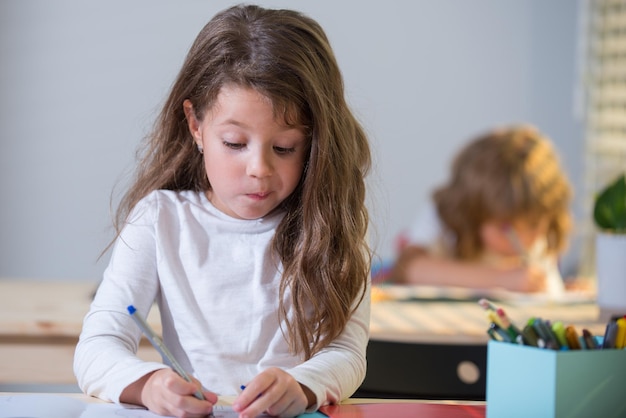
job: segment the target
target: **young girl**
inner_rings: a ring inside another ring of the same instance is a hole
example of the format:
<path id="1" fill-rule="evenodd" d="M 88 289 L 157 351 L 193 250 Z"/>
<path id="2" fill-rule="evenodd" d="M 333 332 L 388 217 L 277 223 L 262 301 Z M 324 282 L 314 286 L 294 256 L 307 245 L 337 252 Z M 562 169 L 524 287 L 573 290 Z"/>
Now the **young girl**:
<path id="1" fill-rule="evenodd" d="M 325 33 L 315 21 L 294 11 L 265 9 L 253 6 L 235 6 L 216 15 L 201 31 L 190 50 L 147 144 L 135 181 L 117 211 L 118 237 L 102 282 L 84 322 L 73 365 L 81 388 L 88 394 L 108 400 L 142 405 L 159 414 L 192 417 L 209 415 L 218 395 L 237 395 L 232 406 L 243 417 L 254 417 L 265 411 L 272 415 L 293 416 L 351 396 L 365 376 L 369 320 L 369 274 L 370 252 L 365 239 L 368 217 L 364 202 L 365 190 L 364 177 L 370 166 L 370 153 L 366 136 L 345 102 L 341 74 Z M 164 343 L 195 382 L 187 382 L 164 364 L 141 361 L 135 354 L 142 333 L 126 310 L 131 303 L 144 318 L 155 301 L 160 309 Z M 202 386 L 205 401 L 192 396 Z"/>
<path id="2" fill-rule="evenodd" d="M 433 193 L 434 207 L 429 206 L 408 231 L 392 275 L 392 280 L 402 283 L 464 287 L 484 289 L 501 288 L 518 292 L 545 292 L 558 298 L 563 290 L 563 283 L 557 267 L 557 257 L 564 247 L 570 223 L 569 207 L 571 196 L 571 189 L 549 140 L 531 126 L 513 126 L 487 133 L 475 139 L 462 149 L 454 161 L 449 182 Z"/>

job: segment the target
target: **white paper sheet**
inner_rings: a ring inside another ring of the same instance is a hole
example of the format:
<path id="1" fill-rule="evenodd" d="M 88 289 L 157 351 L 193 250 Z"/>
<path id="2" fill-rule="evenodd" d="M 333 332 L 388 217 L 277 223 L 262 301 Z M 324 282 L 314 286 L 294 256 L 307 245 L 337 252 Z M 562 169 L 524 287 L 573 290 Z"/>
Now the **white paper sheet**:
<path id="1" fill-rule="evenodd" d="M 0 396 L 0 418 L 164 418 L 138 406 L 106 403 L 91 403 L 67 396 L 43 394 L 25 394 L 23 395 L 6 395 Z M 216 405 L 214 409 L 214 418 L 237 418 L 238 414 L 229 406 Z"/>
<path id="2" fill-rule="evenodd" d="M 18 394 L 14 395 L 0 395 L 0 418 L 164 418 L 138 406 L 122 404 L 102 403 L 91 403 L 67 396 L 48 394 Z M 229 406 L 217 405 L 213 408 L 214 418 L 237 418 L 238 414 Z M 317 413 L 301 415 L 304 417 L 320 417 L 325 415 Z M 258 417 L 270 417 L 264 414 Z"/>

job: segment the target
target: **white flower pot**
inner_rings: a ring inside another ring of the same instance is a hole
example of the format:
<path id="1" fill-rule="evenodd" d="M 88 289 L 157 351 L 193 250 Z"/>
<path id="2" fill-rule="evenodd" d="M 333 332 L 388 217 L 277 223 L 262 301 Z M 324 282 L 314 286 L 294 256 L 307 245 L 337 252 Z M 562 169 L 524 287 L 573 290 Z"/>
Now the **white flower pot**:
<path id="1" fill-rule="evenodd" d="M 597 302 L 601 312 L 601 317 L 606 317 L 619 314 L 626 315 L 626 234 L 614 234 L 606 232 L 598 232 L 596 239 L 596 257 L 597 295 Z"/>

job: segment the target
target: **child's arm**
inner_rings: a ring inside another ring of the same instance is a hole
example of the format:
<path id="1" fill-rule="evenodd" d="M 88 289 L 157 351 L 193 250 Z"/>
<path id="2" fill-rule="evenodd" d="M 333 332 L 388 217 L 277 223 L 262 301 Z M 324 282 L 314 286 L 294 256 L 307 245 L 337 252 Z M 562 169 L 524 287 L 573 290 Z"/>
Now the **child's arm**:
<path id="1" fill-rule="evenodd" d="M 311 359 L 287 371 L 296 378 L 296 380 L 309 389 L 315 395 L 316 403 L 308 410 L 313 410 L 330 403 L 337 403 L 351 396 L 358 388 L 364 379 L 366 371 L 366 350 L 369 337 L 369 329 L 371 302 L 371 288 L 368 284 L 365 295 L 347 323 L 342 333 L 325 348 Z"/>
<path id="2" fill-rule="evenodd" d="M 539 269 L 526 266 L 520 266 L 508 268 L 500 268 L 475 262 L 461 261 L 435 256 L 420 247 L 410 246 L 402 251 L 392 274 L 393 280 L 398 283 L 439 286 L 452 286 L 481 289 L 496 288 L 504 288 L 511 291 L 522 292 L 539 292 L 546 289 L 546 274 Z"/>
<path id="3" fill-rule="evenodd" d="M 160 288 L 156 268 L 156 257 L 154 231 L 155 197 L 151 196 L 140 202 L 131 217 L 132 221 L 126 225 L 115 245 L 109 265 L 83 323 L 83 327 L 74 357 L 74 370 L 79 384 L 85 393 L 106 400 L 116 402 L 120 401 L 153 407 L 146 395 L 167 399 L 188 388 L 196 389 L 201 385 L 187 382 L 161 362 L 145 362 L 136 356 L 141 331 L 125 307 L 132 303 L 144 315 L 151 307 Z M 203 402 L 201 412 L 210 411 L 210 402 Z M 168 387 L 172 389 L 169 394 L 161 393 Z M 210 395 L 209 401 L 215 397 Z"/>
<path id="4" fill-rule="evenodd" d="M 290 400 L 302 408 L 297 412 L 313 411 L 326 404 L 337 403 L 353 394 L 358 388 L 365 377 L 366 365 L 366 351 L 369 335 L 369 322 L 371 301 L 369 284 L 366 293 L 346 325 L 343 332 L 329 345 L 310 359 L 299 365 L 287 370 L 273 369 L 266 370 L 246 384 L 246 388 L 239 396 L 235 402 L 237 410 L 243 410 L 252 406 L 256 412 L 275 404 L 269 411 L 278 412 L 285 400 Z M 274 385 L 274 381 L 276 385 L 272 390 L 271 398 L 266 398 L 267 402 L 253 404 L 260 392 L 264 394 L 259 401 L 266 397 L 264 389 Z M 279 401 L 279 394 L 286 395 Z"/>

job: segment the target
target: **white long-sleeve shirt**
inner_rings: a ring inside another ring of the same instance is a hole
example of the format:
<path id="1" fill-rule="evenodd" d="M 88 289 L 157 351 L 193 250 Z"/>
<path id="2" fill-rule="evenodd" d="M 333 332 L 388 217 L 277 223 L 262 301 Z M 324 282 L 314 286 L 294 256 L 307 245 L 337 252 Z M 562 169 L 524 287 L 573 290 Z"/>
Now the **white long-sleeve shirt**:
<path id="1" fill-rule="evenodd" d="M 271 254 L 271 241 L 284 214 L 276 213 L 258 220 L 242 220 L 229 217 L 215 208 L 202 193 L 188 191 L 178 192 L 159 190 L 152 193 L 139 202 L 117 241 L 101 284 L 84 322 L 74 360 L 74 370 L 80 387 L 85 393 L 118 403 L 122 390 L 147 373 L 167 366 L 160 363 L 146 362 L 135 356 L 141 331 L 126 310 L 131 303 L 144 318 L 155 300 L 160 310 L 164 342 L 181 365 L 208 389 L 222 395 L 237 395 L 240 387 L 266 368 L 274 366 L 284 369 L 316 395 L 317 407 L 349 397 L 364 379 L 366 366 L 365 354 L 368 338 L 370 307 L 369 291 L 347 324 L 342 334 L 323 350 L 307 361 L 290 353 L 278 319 L 278 294 L 282 265 Z"/>

